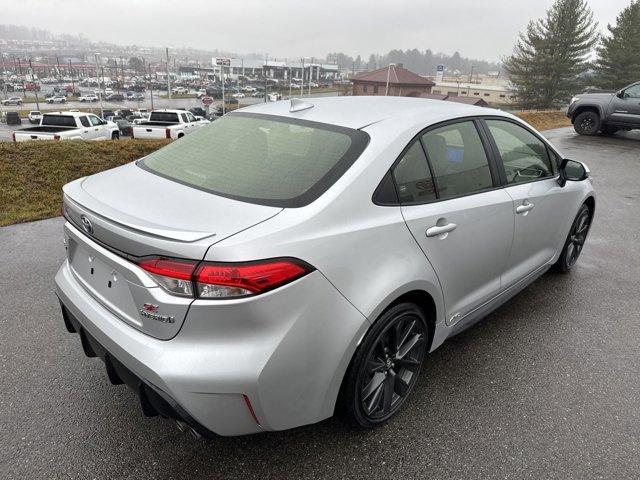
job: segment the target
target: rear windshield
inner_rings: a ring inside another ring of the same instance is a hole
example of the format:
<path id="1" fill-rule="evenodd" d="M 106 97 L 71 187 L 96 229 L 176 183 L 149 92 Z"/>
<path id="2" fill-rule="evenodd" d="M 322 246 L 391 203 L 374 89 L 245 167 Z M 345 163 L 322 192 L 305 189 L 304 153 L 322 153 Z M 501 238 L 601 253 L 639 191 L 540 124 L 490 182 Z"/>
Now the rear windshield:
<path id="1" fill-rule="evenodd" d="M 369 136 L 361 131 L 314 122 L 260 114 L 234 113 L 226 116 L 163 148 L 152 153 L 139 163 L 141 167 L 178 182 L 227 197 L 259 204 L 286 207 L 304 206 L 317 198 L 337 180 L 353 163 L 367 146 Z"/>
<path id="2" fill-rule="evenodd" d="M 178 123 L 179 121 L 178 114 L 171 112 L 152 112 L 150 116 L 150 121 L 165 122 L 169 122 Z"/>
<path id="3" fill-rule="evenodd" d="M 75 127 L 76 123 L 75 117 L 67 115 L 60 115 L 44 114 L 42 121 L 42 126 Z"/>

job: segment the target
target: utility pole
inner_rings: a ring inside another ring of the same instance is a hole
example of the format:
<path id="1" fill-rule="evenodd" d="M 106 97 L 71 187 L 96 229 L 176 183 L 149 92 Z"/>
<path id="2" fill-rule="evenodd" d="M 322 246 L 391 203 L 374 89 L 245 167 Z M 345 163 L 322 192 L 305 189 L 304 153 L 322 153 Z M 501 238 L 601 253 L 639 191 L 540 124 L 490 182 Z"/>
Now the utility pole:
<path id="1" fill-rule="evenodd" d="M 265 55 L 265 65 L 263 71 L 263 75 L 265 91 L 264 102 L 265 103 L 267 102 L 268 88 L 267 78 L 268 64 L 268 55 Z"/>
<path id="2" fill-rule="evenodd" d="M 168 46 L 166 49 L 166 66 L 167 84 L 168 98 L 170 102 L 171 100 L 171 89 L 170 85 L 169 68 L 169 57 Z"/>
<path id="3" fill-rule="evenodd" d="M 388 94 L 389 87 L 390 71 L 392 66 L 395 67 L 395 65 L 394 63 L 390 63 L 388 66 L 388 70 L 386 82 L 385 96 L 389 95 Z"/>
<path id="4" fill-rule="evenodd" d="M 153 81 L 151 75 L 151 65 L 149 62 L 148 66 L 149 76 L 149 80 L 151 105 L 151 110 L 155 109 L 154 108 L 153 97 Z"/>
<path id="5" fill-rule="evenodd" d="M 36 87 L 35 80 L 33 70 L 31 59 L 29 57 L 29 66 L 31 73 L 32 84 L 33 84 L 36 101 L 37 110 L 40 110 L 38 94 L 37 89 L 37 85 Z"/>
<path id="6" fill-rule="evenodd" d="M 60 78 L 61 72 L 59 59 L 58 55 L 56 55 L 57 73 L 57 80 L 58 88 L 60 88 Z"/>
<path id="7" fill-rule="evenodd" d="M 311 60 L 310 68 L 309 81 L 308 94 L 310 97 L 311 93 L 311 86 L 313 73 L 314 57 L 312 57 Z"/>
<path id="8" fill-rule="evenodd" d="M 471 72 L 469 78 L 469 83 L 471 83 L 473 78 L 474 67 L 472 64 L 471 68 Z"/>
<path id="9" fill-rule="evenodd" d="M 304 56 L 301 60 L 301 74 L 302 80 L 301 78 L 300 92 L 301 98 L 304 94 L 304 79 L 305 75 Z"/>
<path id="10" fill-rule="evenodd" d="M 100 100 L 100 104 L 101 118 L 105 117 L 104 116 L 103 99 L 103 92 L 101 88 L 100 87 L 100 80 L 98 76 L 99 75 L 98 71 L 99 67 L 98 60 L 98 53 L 95 53 L 94 58 L 95 56 L 96 68 L 96 79 L 98 83 L 98 87 L 99 93 L 98 95 Z M 104 79 L 103 77 L 103 81 L 104 83 Z"/>
<path id="11" fill-rule="evenodd" d="M 71 77 L 72 87 L 72 91 L 75 96 L 75 88 L 73 72 L 72 64 L 70 58 L 68 62 L 69 64 L 69 72 Z"/>

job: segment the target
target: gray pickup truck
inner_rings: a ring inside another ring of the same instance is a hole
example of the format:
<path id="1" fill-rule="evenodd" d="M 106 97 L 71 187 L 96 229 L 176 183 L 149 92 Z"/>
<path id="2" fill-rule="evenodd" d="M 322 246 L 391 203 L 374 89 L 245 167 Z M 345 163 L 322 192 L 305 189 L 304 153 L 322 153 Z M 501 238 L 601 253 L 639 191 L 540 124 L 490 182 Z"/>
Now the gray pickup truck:
<path id="1" fill-rule="evenodd" d="M 567 111 L 567 115 L 571 120 L 577 133 L 583 135 L 593 135 L 598 133 L 611 134 L 619 130 L 640 129 L 640 81 L 615 92 L 609 93 L 593 93 L 581 94 L 573 97 Z"/>

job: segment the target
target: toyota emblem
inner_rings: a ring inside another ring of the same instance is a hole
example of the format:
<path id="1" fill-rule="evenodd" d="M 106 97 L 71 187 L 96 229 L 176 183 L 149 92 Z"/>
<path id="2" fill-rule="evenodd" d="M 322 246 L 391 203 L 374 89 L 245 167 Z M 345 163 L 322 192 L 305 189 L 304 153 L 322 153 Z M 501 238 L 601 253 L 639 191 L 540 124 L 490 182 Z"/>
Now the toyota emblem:
<path id="1" fill-rule="evenodd" d="M 91 221 L 84 215 L 82 215 L 81 218 L 82 227 L 85 232 L 90 235 L 94 234 L 93 233 L 93 227 Z"/>

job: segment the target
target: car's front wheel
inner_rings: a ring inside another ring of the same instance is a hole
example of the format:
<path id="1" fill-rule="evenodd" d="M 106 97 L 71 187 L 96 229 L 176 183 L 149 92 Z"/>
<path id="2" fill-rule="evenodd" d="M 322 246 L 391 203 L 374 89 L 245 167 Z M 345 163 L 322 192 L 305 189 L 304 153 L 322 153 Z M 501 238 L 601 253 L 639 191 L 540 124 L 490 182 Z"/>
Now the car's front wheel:
<path id="1" fill-rule="evenodd" d="M 338 413 L 351 424 L 363 428 L 371 428 L 383 424 L 399 411 L 406 401 L 414 387 L 426 355 L 429 338 L 429 331 L 426 318 L 422 310 L 412 303 L 400 303 L 387 310 L 374 324 L 361 343 L 348 370 L 343 383 Z"/>
<path id="2" fill-rule="evenodd" d="M 574 129 L 578 134 L 583 135 L 593 135 L 597 134 L 600 129 L 600 117 L 598 113 L 594 111 L 589 110 L 581 113 L 576 116 L 573 123 L 574 125 Z"/>
<path id="3" fill-rule="evenodd" d="M 592 213 L 589 207 L 584 203 L 575 218 L 560 256 L 554 266 L 555 270 L 562 273 L 568 272 L 576 263 L 583 248 L 591 223 Z"/>

